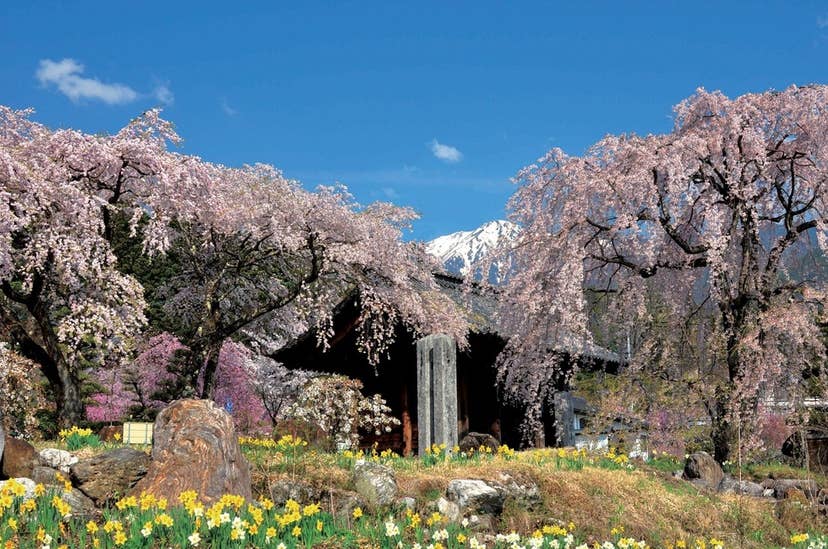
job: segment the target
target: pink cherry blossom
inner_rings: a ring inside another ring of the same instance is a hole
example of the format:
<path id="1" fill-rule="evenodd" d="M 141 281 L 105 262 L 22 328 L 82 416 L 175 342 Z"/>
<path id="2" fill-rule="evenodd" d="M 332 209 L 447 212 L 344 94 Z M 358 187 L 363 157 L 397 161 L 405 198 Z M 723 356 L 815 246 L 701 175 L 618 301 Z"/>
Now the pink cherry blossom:
<path id="1" fill-rule="evenodd" d="M 796 402 L 804 392 L 803 374 L 825 357 L 817 319 L 826 301 L 821 281 L 798 277 L 793 261 L 803 246 L 827 252 L 826 224 L 828 208 L 828 86 L 791 87 L 783 91 L 749 94 L 734 98 L 701 89 L 676 107 L 674 130 L 664 135 L 608 135 L 581 156 L 570 156 L 556 148 L 517 175 L 518 189 L 510 202 L 511 218 L 523 229 L 511 252 L 517 267 L 506 291 L 501 319 L 511 337 L 500 362 L 502 380 L 521 398 L 535 404 L 547 400 L 552 377 L 561 367 L 548 351 L 555 340 L 567 339 L 574 349 L 591 340 L 585 288 L 608 296 L 616 316 L 619 344 L 653 313 L 647 298 L 657 294 L 673 318 L 685 322 L 701 309 L 709 310 L 715 321 L 708 339 L 713 343 L 715 368 L 708 380 L 713 386 L 713 440 L 718 461 L 727 460 L 739 434 L 754 431 L 758 402 Z M 639 341 L 631 362 L 641 359 Z M 673 338 L 682 333 L 682 324 L 674 325 Z"/>

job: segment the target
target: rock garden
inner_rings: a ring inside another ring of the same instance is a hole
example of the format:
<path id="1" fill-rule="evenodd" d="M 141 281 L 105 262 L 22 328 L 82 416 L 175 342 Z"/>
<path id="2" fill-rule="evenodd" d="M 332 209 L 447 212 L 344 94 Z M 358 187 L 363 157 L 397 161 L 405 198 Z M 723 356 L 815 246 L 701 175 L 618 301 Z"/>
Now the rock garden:
<path id="1" fill-rule="evenodd" d="M 327 452 L 290 433 L 276 439 L 239 437 L 227 412 L 208 401 L 182 400 L 165 409 L 156 420 L 153 447 L 131 447 L 118 442 L 100 443 L 98 437 L 83 429 L 73 429 L 55 446 L 36 448 L 24 440 L 4 436 L 2 470 L 0 540 L 8 547 L 388 547 L 509 547 L 622 547 L 762 547 L 766 546 L 819 547 L 827 541 L 818 534 L 828 505 L 826 477 L 791 468 L 797 478 L 759 477 L 725 471 L 707 454 L 697 452 L 684 460 L 658 455 L 645 462 L 616 452 L 592 452 L 570 448 L 516 451 L 504 446 L 479 444 L 482 435 L 472 434 L 453 450 L 434 445 L 420 458 L 403 458 L 389 451 L 353 450 Z M 68 437 L 74 437 L 74 451 L 66 450 Z"/>

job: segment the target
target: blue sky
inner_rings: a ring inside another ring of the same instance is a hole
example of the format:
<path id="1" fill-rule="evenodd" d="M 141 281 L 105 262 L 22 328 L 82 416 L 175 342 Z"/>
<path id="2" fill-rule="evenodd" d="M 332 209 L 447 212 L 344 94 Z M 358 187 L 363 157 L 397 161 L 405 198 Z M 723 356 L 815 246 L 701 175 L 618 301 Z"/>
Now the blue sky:
<path id="1" fill-rule="evenodd" d="M 192 2 L 35 2 L 6 0 L 0 12 L 0 103 L 17 108 L 35 107 L 37 120 L 53 127 L 74 127 L 90 132 L 114 132 L 146 108 L 160 105 L 185 139 L 182 151 L 230 165 L 257 162 L 271 163 L 309 187 L 341 181 L 363 202 L 384 199 L 416 208 L 422 215 L 409 238 L 428 239 L 504 216 L 504 204 L 514 189 L 509 178 L 554 145 L 576 155 L 607 133 L 668 131 L 672 106 L 701 86 L 731 95 L 828 80 L 828 3 L 822 2 L 506 2 Z"/>

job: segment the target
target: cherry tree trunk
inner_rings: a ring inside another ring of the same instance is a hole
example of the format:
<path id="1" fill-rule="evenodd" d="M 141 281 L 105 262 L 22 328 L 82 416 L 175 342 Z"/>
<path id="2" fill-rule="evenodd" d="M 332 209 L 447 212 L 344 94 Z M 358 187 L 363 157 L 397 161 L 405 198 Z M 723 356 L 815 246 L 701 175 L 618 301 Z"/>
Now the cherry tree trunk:
<path id="1" fill-rule="evenodd" d="M 714 458 L 720 464 L 729 460 L 730 456 L 732 443 L 735 438 L 735 431 L 728 417 L 728 411 L 729 405 L 732 395 L 731 383 L 721 385 L 716 389 L 715 402 L 715 413 L 712 423 L 712 429 L 711 436 L 713 444 Z"/>
<path id="2" fill-rule="evenodd" d="M 216 376 L 221 348 L 223 342 L 210 342 L 203 347 L 200 352 L 193 352 L 193 359 L 199 366 L 204 368 L 202 390 L 200 395 L 202 399 L 213 399 L 217 381 Z"/>
<path id="3" fill-rule="evenodd" d="M 740 372 L 739 339 L 737 335 L 741 332 L 746 322 L 746 316 L 745 311 L 738 307 L 734 307 L 732 331 L 727 343 L 727 380 L 720 382 L 716 388 L 714 398 L 714 414 L 711 433 L 715 460 L 721 464 L 730 459 L 734 443 L 737 443 L 737 428 L 732 422 L 734 407 L 733 399 L 736 382 Z"/>
<path id="4" fill-rule="evenodd" d="M 81 396 L 80 383 L 76 376 L 72 373 L 69 367 L 62 360 L 57 363 L 57 368 L 61 386 L 61 398 L 58 402 L 58 415 L 60 427 L 70 427 L 78 424 L 84 417 L 84 408 Z"/>
<path id="5" fill-rule="evenodd" d="M 58 421 L 60 427 L 68 427 L 78 424 L 84 417 L 84 408 L 81 395 L 80 381 L 72 369 L 61 349 L 57 335 L 49 318 L 46 306 L 42 301 L 38 301 L 34 306 L 29 309 L 37 325 L 47 354 L 53 360 L 53 364 L 43 365 L 42 370 L 47 377 L 55 393 Z"/>

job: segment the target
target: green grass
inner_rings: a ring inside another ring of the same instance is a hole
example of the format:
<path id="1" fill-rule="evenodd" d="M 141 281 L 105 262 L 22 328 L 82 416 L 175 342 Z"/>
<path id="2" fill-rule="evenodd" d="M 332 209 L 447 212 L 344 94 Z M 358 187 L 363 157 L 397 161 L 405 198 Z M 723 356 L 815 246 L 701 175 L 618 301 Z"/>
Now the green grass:
<path id="1" fill-rule="evenodd" d="M 816 481 L 819 486 L 828 487 L 828 475 L 814 471 L 796 467 L 780 462 L 771 462 L 769 463 L 747 464 L 743 466 L 742 470 L 743 476 L 759 481 L 766 478 L 810 479 Z M 731 469 L 731 474 L 737 475 L 739 471 Z"/>

